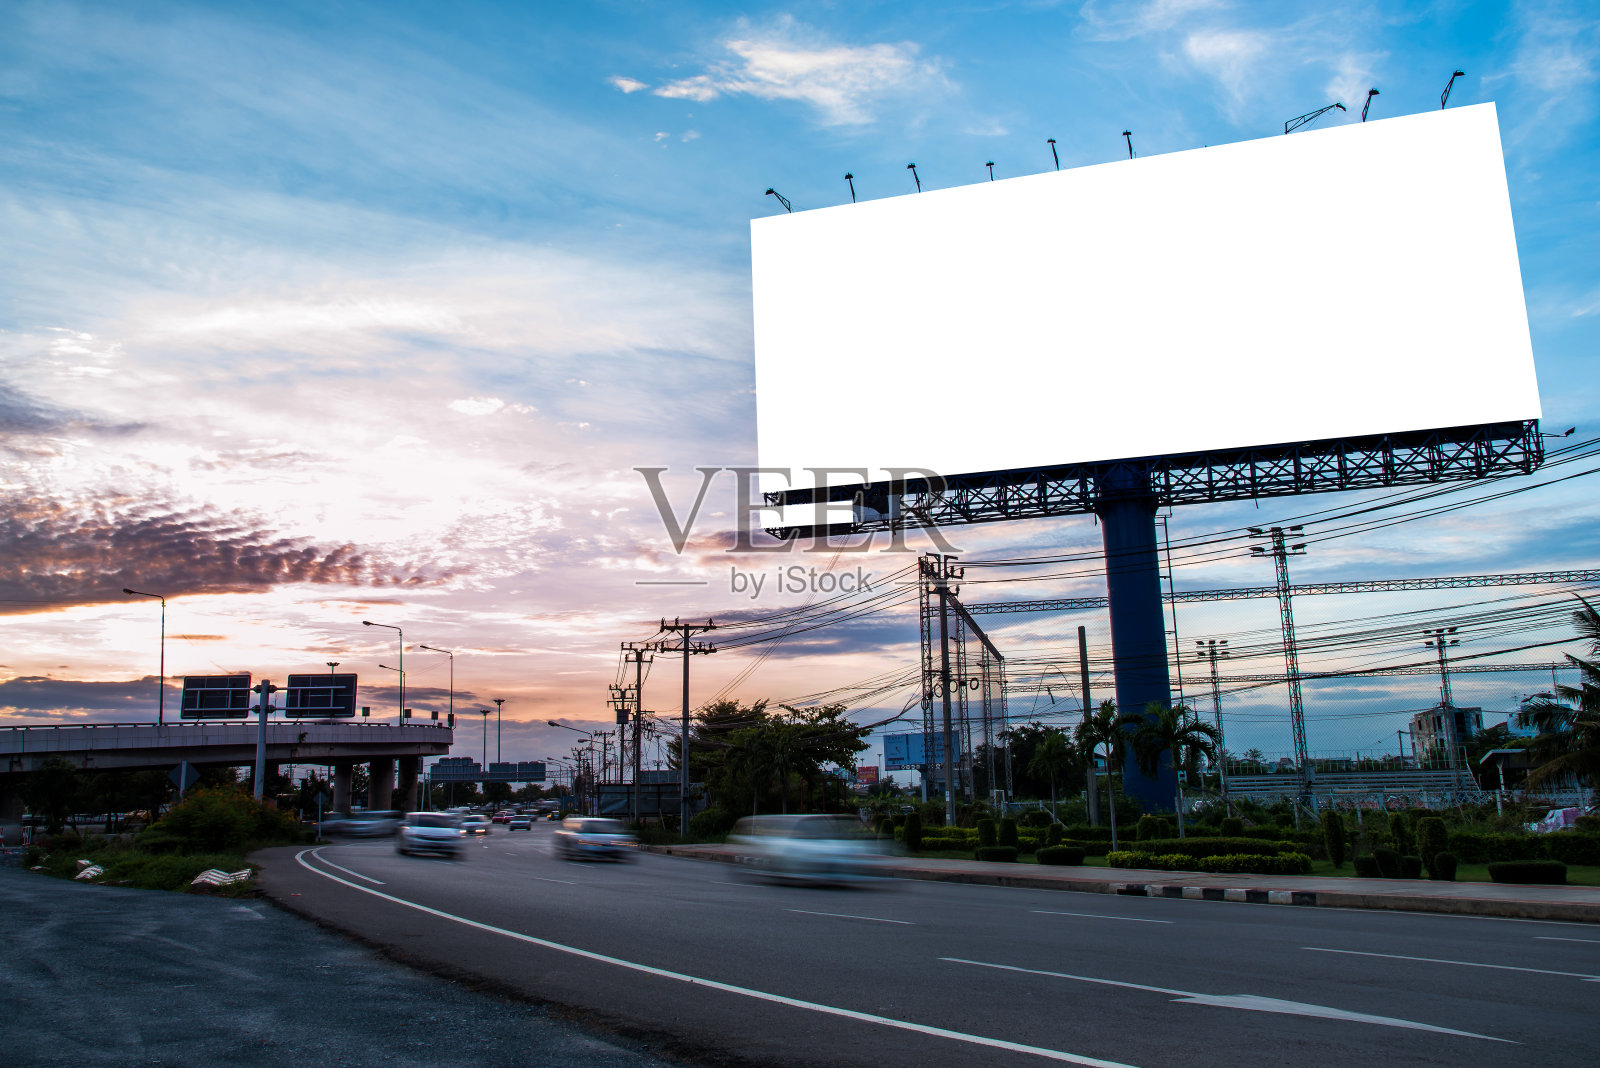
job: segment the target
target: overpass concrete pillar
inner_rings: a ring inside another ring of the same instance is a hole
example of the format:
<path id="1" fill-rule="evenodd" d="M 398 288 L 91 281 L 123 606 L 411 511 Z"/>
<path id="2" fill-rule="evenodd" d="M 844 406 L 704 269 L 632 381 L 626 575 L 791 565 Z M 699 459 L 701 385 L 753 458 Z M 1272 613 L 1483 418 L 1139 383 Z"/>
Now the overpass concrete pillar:
<path id="1" fill-rule="evenodd" d="M 392 808 L 395 777 L 395 757 L 375 758 L 370 761 L 369 776 L 368 808 L 374 810 L 387 810 Z"/>
<path id="2" fill-rule="evenodd" d="M 417 811 L 418 806 L 418 783 L 421 760 L 420 756 L 403 756 L 398 759 L 398 797 L 396 807 L 405 812 Z"/>
<path id="3" fill-rule="evenodd" d="M 353 763 L 340 763 L 332 766 L 332 811 L 348 813 L 351 806 Z"/>

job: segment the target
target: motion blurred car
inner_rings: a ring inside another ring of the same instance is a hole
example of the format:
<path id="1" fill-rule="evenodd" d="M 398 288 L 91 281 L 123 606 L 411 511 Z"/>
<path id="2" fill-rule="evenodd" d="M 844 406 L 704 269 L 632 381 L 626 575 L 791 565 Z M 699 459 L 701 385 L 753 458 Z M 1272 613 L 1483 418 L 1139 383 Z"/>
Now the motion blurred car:
<path id="1" fill-rule="evenodd" d="M 396 834 L 400 828 L 404 814 L 396 810 L 367 810 L 349 813 L 340 823 L 336 832 L 348 837 L 383 837 Z M 323 831 L 327 833 L 326 822 Z"/>
<path id="2" fill-rule="evenodd" d="M 488 817 L 473 813 L 462 818 L 461 827 L 464 833 L 468 835 L 488 835 L 492 823 Z"/>
<path id="3" fill-rule="evenodd" d="M 555 832 L 556 847 L 559 854 L 566 859 L 600 859 L 629 860 L 633 858 L 637 839 L 620 820 L 589 817 L 568 817 Z"/>
<path id="4" fill-rule="evenodd" d="M 533 818 L 530 814 L 518 813 L 509 817 L 506 824 L 508 831 L 520 830 L 531 830 Z"/>
<path id="5" fill-rule="evenodd" d="M 762 874 L 781 880 L 824 882 L 844 882 L 884 877 L 883 843 L 865 831 L 859 821 L 842 816 L 809 814 L 744 817 L 737 822 L 726 843 L 738 851 L 741 861 Z"/>
<path id="6" fill-rule="evenodd" d="M 492 823 L 505 824 L 509 822 L 513 815 L 512 811 L 506 810 L 502 810 L 495 813 L 492 818 Z"/>
<path id="7" fill-rule="evenodd" d="M 431 853 L 458 859 L 464 855 L 465 835 L 460 817 L 450 813 L 432 812 L 415 812 L 406 816 L 398 831 L 395 850 L 400 854 Z"/>

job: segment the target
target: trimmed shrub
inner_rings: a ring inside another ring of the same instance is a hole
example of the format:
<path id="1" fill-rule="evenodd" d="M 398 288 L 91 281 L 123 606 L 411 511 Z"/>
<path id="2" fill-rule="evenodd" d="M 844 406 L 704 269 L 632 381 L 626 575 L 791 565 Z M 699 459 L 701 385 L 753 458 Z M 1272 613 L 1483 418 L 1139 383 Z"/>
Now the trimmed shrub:
<path id="1" fill-rule="evenodd" d="M 1018 831 L 1016 819 L 1007 817 L 999 820 L 997 839 L 999 847 L 1008 847 L 1015 849 L 1018 845 Z"/>
<path id="2" fill-rule="evenodd" d="M 1017 847 L 1020 854 L 1026 855 L 1034 853 L 1046 843 L 1040 838 L 1032 835 L 1018 834 Z"/>
<path id="3" fill-rule="evenodd" d="M 1447 852 L 1439 852 L 1434 855 L 1429 867 L 1429 879 L 1436 881 L 1455 881 L 1458 859 L 1454 854 Z"/>
<path id="4" fill-rule="evenodd" d="M 1015 846 L 987 846 L 976 849 L 974 853 L 975 859 L 979 861 L 1000 862 L 1013 862 L 1017 860 L 1018 852 Z"/>
<path id="5" fill-rule="evenodd" d="M 1054 821 L 1049 812 L 1042 809 L 1034 809 L 1022 813 L 1018 818 L 1019 826 L 1030 828 L 1041 828 L 1049 826 Z"/>
<path id="6" fill-rule="evenodd" d="M 1491 880 L 1497 883 L 1514 884 L 1536 884 L 1565 885 L 1567 866 L 1557 861 L 1535 860 L 1531 861 L 1506 861 L 1489 863 L 1488 867 Z"/>
<path id="7" fill-rule="evenodd" d="M 908 851 L 916 852 L 922 850 L 922 822 L 920 813 L 915 811 L 906 816 L 903 831 L 903 843 Z"/>
<path id="8" fill-rule="evenodd" d="M 1044 865 L 1082 865 L 1087 852 L 1080 846 L 1052 845 L 1038 850 L 1036 857 L 1038 863 Z"/>
<path id="9" fill-rule="evenodd" d="M 1382 878 L 1397 879 L 1402 877 L 1401 855 L 1395 850 L 1385 847 L 1378 847 L 1373 850 L 1373 857 Z"/>
<path id="10" fill-rule="evenodd" d="M 921 836 L 920 851 L 928 852 L 941 851 L 952 851 L 965 852 L 972 848 L 972 841 L 963 836 L 955 836 L 944 833 L 942 828 L 937 828 Z"/>
<path id="11" fill-rule="evenodd" d="M 986 818 L 978 821 L 976 827 L 979 847 L 990 847 L 997 845 L 997 825 L 994 819 Z"/>
<path id="12" fill-rule="evenodd" d="M 1336 867 L 1342 867 L 1345 858 L 1346 846 L 1346 838 L 1344 822 L 1340 814 L 1332 809 L 1326 809 L 1321 816 L 1323 842 L 1329 860 Z"/>
<path id="13" fill-rule="evenodd" d="M 1421 858 L 1417 856 L 1404 856 L 1400 858 L 1402 878 L 1411 879 L 1421 879 L 1423 874 L 1423 866 Z"/>
<path id="14" fill-rule="evenodd" d="M 1197 857 L 1232 854 L 1271 855 L 1286 851 L 1298 851 L 1293 843 L 1270 842 L 1249 838 L 1206 837 L 1180 839 L 1174 838 L 1140 841 L 1138 845 L 1141 851 L 1162 854 L 1177 854 Z"/>
<path id="15" fill-rule="evenodd" d="M 689 838 L 713 838 L 723 836 L 730 832 L 739 815 L 718 808 L 708 808 L 691 817 L 689 824 Z"/>
<path id="16" fill-rule="evenodd" d="M 1220 825 L 1220 834 L 1224 837 L 1242 837 L 1245 831 L 1243 820 L 1237 817 L 1224 817 Z"/>
<path id="17" fill-rule="evenodd" d="M 1045 841 L 1047 847 L 1056 847 L 1062 844 L 1064 828 L 1062 824 L 1058 823 L 1053 823 L 1046 828 L 1046 836 Z"/>
<path id="18" fill-rule="evenodd" d="M 1448 846 L 1446 829 L 1443 820 L 1437 817 L 1429 816 L 1419 820 L 1417 827 L 1418 855 L 1432 878 L 1433 864 L 1433 856 L 1446 850 Z"/>
<path id="19" fill-rule="evenodd" d="M 1135 836 L 1138 841 L 1144 842 L 1171 838 L 1174 833 L 1173 824 L 1163 817 L 1151 815 L 1140 816 L 1135 828 Z"/>
<path id="20" fill-rule="evenodd" d="M 1369 855 L 1360 855 L 1354 857 L 1352 861 L 1356 876 L 1364 878 L 1377 878 L 1382 876 L 1376 857 Z"/>
<path id="21" fill-rule="evenodd" d="M 1570 865 L 1600 865 L 1600 835 L 1567 831 L 1540 836 L 1540 842 L 1551 859 Z"/>
<path id="22" fill-rule="evenodd" d="M 1111 836 L 1110 827 L 1093 827 L 1085 824 L 1067 825 L 1063 833 L 1065 838 L 1081 842 L 1100 844 L 1109 844 Z"/>
<path id="23" fill-rule="evenodd" d="M 895 825 L 893 820 L 887 816 L 878 821 L 876 830 L 881 837 L 892 839 L 895 837 Z"/>
<path id="24" fill-rule="evenodd" d="M 1393 847 L 1396 852 L 1402 854 L 1410 853 L 1414 848 L 1415 844 L 1411 829 L 1411 825 L 1404 812 L 1390 812 L 1388 819 L 1388 823 L 1391 836 L 1393 840 Z"/>
<path id="25" fill-rule="evenodd" d="M 1304 854 L 1291 852 L 1275 855 L 1259 855 L 1235 854 L 1207 857 L 1199 860 L 1199 870 L 1210 873 L 1289 875 L 1309 874 L 1311 867 L 1311 858 Z"/>

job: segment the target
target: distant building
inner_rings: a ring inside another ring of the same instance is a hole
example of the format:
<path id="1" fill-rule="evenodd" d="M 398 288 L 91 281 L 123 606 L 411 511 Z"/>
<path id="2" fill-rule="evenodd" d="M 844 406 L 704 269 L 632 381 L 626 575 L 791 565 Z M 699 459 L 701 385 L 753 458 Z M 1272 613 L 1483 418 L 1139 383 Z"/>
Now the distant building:
<path id="1" fill-rule="evenodd" d="M 1436 762 L 1453 768 L 1460 760 L 1459 748 L 1475 734 L 1483 730 L 1482 708 L 1478 707 L 1446 706 L 1441 704 L 1414 714 L 1409 725 L 1413 752 L 1419 762 Z"/>

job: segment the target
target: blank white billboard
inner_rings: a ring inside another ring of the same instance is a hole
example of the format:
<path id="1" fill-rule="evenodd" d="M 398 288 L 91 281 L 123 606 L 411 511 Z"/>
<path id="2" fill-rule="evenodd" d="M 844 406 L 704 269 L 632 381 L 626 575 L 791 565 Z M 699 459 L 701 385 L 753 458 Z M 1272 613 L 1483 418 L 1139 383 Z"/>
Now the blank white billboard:
<path id="1" fill-rule="evenodd" d="M 763 478 L 764 490 L 814 485 L 804 467 L 868 468 L 874 481 L 894 467 L 926 468 L 946 475 L 1532 419 L 1540 409 L 1495 109 L 1481 105 L 758 219 L 751 226 L 760 465 L 795 469 L 793 482 Z"/>

